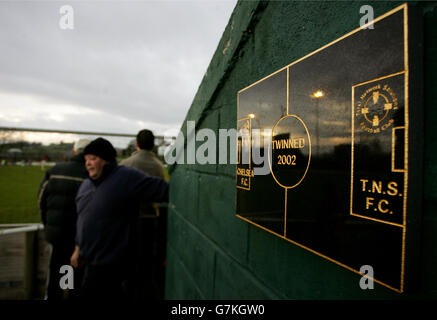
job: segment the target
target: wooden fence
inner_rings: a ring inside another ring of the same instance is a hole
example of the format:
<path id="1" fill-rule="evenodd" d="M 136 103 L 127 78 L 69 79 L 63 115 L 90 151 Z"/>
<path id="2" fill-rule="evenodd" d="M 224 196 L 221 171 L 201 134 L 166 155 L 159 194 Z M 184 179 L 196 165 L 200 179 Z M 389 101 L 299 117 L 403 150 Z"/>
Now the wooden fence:
<path id="1" fill-rule="evenodd" d="M 2 224 L 0 227 L 0 300 L 44 299 L 50 253 L 50 247 L 44 239 L 42 224 Z"/>

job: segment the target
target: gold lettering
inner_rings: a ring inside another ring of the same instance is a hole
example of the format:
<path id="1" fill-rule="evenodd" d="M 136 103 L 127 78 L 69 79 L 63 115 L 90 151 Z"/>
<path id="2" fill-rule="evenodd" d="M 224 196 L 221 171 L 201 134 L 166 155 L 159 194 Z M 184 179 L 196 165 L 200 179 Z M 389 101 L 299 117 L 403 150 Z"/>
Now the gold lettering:
<path id="1" fill-rule="evenodd" d="M 280 165 L 296 165 L 296 155 L 278 155 L 277 157 L 278 161 L 277 164 Z"/>
<path id="2" fill-rule="evenodd" d="M 360 125 L 362 129 L 363 130 L 369 133 L 378 133 L 382 130 L 379 127 L 375 129 L 370 128 L 366 127 L 365 123 L 363 122 L 361 122 Z M 384 128 L 383 130 L 385 130 Z"/>
<path id="3" fill-rule="evenodd" d="M 390 182 L 389 182 L 387 186 L 388 188 L 387 194 L 391 196 L 396 196 L 398 193 L 397 187 L 397 183 L 392 181 Z"/>
<path id="4" fill-rule="evenodd" d="M 390 210 L 388 209 L 384 209 L 382 208 L 382 204 L 383 202 L 386 206 L 387 205 L 390 203 L 386 200 L 382 199 L 383 200 L 380 200 L 378 204 L 378 208 L 381 213 L 386 213 Z"/>
<path id="5" fill-rule="evenodd" d="M 248 178 L 242 177 L 241 180 L 241 184 L 244 186 L 249 186 L 248 182 Z"/>
<path id="6" fill-rule="evenodd" d="M 379 85 L 381 84 L 377 85 L 366 90 L 364 94 L 360 96 L 362 97 L 360 97 L 361 99 L 362 100 L 363 100 L 367 94 L 375 90 L 380 89 L 381 89 L 381 85 Z"/>
<path id="7" fill-rule="evenodd" d="M 366 183 L 369 181 L 366 179 L 360 179 L 360 180 L 362 183 L 362 191 L 365 192 L 366 190 Z"/>
<path id="8" fill-rule="evenodd" d="M 382 130 L 385 130 L 389 127 L 394 123 L 394 120 L 392 119 L 390 119 L 387 123 L 382 126 Z"/>
<path id="9" fill-rule="evenodd" d="M 299 138 L 299 148 L 304 148 L 305 144 L 305 139 L 303 138 Z"/>
<path id="10" fill-rule="evenodd" d="M 398 103 L 398 101 L 396 95 L 393 90 L 389 87 L 387 86 L 389 85 L 385 85 L 383 89 L 388 92 L 393 100 L 394 107 L 396 108 Z"/>
<path id="11" fill-rule="evenodd" d="M 305 139 L 301 137 L 297 137 L 299 138 L 289 139 L 273 140 L 273 149 L 295 149 L 304 148 L 305 146 Z"/>
<path id="12" fill-rule="evenodd" d="M 378 181 L 372 181 L 372 193 L 376 193 L 375 192 L 376 189 L 376 192 L 381 193 L 382 191 L 382 183 L 381 181 L 377 182 Z"/>
<path id="13" fill-rule="evenodd" d="M 374 200 L 374 198 L 368 197 L 366 197 L 366 209 L 369 209 L 370 206 L 373 205 L 373 202 L 370 202 Z"/>
<path id="14" fill-rule="evenodd" d="M 237 175 L 250 177 L 254 177 L 254 171 L 250 169 L 237 168 Z"/>

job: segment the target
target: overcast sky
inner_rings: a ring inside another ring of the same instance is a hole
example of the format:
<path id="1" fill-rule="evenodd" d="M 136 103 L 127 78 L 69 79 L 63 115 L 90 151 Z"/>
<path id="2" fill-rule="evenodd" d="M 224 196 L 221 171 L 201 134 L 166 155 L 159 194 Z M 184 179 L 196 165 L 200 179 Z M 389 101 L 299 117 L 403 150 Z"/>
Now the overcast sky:
<path id="1" fill-rule="evenodd" d="M 237 0 L 205 1 L 22 1 L 0 2 L 0 126 L 125 133 L 134 133 L 143 128 L 150 128 L 157 134 L 177 134 L 234 8 Z M 62 5 L 71 5 L 74 15 L 74 29 L 61 29 L 60 22 L 66 23 L 66 13 L 59 13 Z"/>

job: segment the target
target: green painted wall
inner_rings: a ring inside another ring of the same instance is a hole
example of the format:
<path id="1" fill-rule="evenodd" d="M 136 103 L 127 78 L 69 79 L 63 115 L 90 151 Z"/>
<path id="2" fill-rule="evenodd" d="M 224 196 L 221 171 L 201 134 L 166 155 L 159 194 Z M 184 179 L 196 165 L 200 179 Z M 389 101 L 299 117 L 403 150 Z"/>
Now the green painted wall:
<path id="1" fill-rule="evenodd" d="M 401 295 L 375 283 L 375 290 L 361 290 L 359 286 L 360 276 L 247 223 L 235 217 L 235 165 L 193 165 L 181 164 L 170 167 L 171 183 L 168 232 L 166 283 L 166 299 L 383 299 L 437 297 L 437 176 L 437 149 L 433 147 L 437 137 L 437 8 L 430 3 L 414 2 L 415 6 L 423 8 L 425 28 L 425 100 L 424 208 L 420 268 L 421 287 L 415 294 Z M 293 1 L 274 1 L 270 2 L 240 1 L 236 6 L 181 129 L 186 134 L 186 121 L 192 120 L 196 122 L 196 129 L 209 128 L 213 130 L 235 128 L 236 122 L 237 91 L 358 27 L 360 17 L 359 8 L 365 4 L 372 4 L 376 17 L 398 6 L 401 2 Z"/>

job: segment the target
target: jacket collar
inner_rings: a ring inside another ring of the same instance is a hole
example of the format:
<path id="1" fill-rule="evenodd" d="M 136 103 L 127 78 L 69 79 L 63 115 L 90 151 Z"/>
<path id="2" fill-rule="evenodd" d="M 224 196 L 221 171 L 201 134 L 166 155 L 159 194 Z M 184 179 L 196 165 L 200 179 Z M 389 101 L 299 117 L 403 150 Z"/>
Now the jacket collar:
<path id="1" fill-rule="evenodd" d="M 132 153 L 131 156 L 145 154 L 155 156 L 155 153 L 154 152 L 150 150 L 140 149 L 141 150 L 137 150 Z"/>

